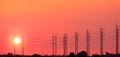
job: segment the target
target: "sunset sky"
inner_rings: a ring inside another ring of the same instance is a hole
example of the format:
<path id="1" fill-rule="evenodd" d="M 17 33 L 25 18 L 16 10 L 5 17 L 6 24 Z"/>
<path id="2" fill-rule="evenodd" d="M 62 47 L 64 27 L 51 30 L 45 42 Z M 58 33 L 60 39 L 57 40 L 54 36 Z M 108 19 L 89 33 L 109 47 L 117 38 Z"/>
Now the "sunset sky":
<path id="1" fill-rule="evenodd" d="M 67 33 L 68 35 L 68 52 L 74 52 L 74 32 L 79 32 L 79 51 L 86 50 L 86 32 L 87 28 L 90 32 L 91 34 L 91 54 L 95 53 L 99 54 L 99 31 L 101 27 L 104 28 L 104 53 L 107 51 L 111 53 L 115 53 L 115 28 L 116 24 L 120 25 L 120 0 L 0 0 L 0 54 L 6 54 L 9 52 L 13 53 L 13 44 L 14 33 L 17 35 L 24 35 L 25 41 L 25 54 L 27 55 L 31 55 L 35 53 L 44 55 L 47 54 L 52 54 L 52 44 L 51 46 L 52 40 L 52 36 L 55 32 L 57 34 L 58 40 L 58 54 L 63 54 L 63 37 L 64 33 Z M 18 54 L 21 54 L 21 50 L 20 45 L 17 45 L 16 49 L 16 53 Z"/>

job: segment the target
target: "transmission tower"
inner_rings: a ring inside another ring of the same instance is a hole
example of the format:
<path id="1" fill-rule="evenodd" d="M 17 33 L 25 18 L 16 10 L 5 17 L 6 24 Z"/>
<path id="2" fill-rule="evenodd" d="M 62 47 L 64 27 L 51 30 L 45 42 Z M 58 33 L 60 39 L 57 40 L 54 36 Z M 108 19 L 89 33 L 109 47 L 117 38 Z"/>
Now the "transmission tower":
<path id="1" fill-rule="evenodd" d="M 116 54 L 119 54 L 119 29 L 117 24 L 116 27 Z"/>
<path id="2" fill-rule="evenodd" d="M 75 54 L 79 53 L 78 52 L 78 36 L 79 38 L 78 32 L 75 32 Z"/>
<path id="3" fill-rule="evenodd" d="M 86 36 L 86 50 L 89 56 L 90 54 L 90 33 L 87 29 Z"/>
<path id="4" fill-rule="evenodd" d="M 23 40 L 22 43 L 22 56 L 24 57 L 24 35 L 22 35 L 23 38 L 21 39 Z"/>
<path id="5" fill-rule="evenodd" d="M 100 55 L 103 55 L 103 28 L 100 28 Z"/>
<path id="6" fill-rule="evenodd" d="M 58 36 L 54 35 L 53 35 L 52 39 L 53 37 L 52 42 L 52 50 L 53 56 L 56 55 L 57 55 L 57 37 Z"/>
<path id="7" fill-rule="evenodd" d="M 64 56 L 67 56 L 67 34 L 64 34 L 63 41 L 63 50 Z"/>

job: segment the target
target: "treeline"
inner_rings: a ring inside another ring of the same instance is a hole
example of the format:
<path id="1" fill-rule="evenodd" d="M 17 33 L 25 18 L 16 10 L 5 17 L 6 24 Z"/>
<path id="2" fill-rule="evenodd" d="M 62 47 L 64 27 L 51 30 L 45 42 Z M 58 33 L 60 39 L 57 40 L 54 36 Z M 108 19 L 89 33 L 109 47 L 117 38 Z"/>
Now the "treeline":
<path id="1" fill-rule="evenodd" d="M 116 57 L 120 57 L 120 54 L 111 54 L 107 52 L 105 55 L 94 54 L 90 56 L 88 56 L 87 52 L 86 51 L 83 51 L 79 52 L 79 53 L 75 55 L 74 52 L 69 53 L 69 55 L 67 56 L 62 55 L 52 56 L 54 55 L 48 56 L 50 55 L 43 56 L 38 54 L 28 55 L 23 55 L 25 56 L 21 55 L 14 55 L 11 53 L 9 53 L 5 55 L 0 55 L 0 57 Z"/>

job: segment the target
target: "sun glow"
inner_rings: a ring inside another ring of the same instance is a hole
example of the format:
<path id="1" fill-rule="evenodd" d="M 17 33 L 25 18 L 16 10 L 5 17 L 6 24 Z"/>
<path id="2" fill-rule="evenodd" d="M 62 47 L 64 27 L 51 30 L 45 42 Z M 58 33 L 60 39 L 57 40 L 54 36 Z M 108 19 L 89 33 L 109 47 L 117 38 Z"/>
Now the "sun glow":
<path id="1" fill-rule="evenodd" d="M 21 43 L 21 39 L 19 37 L 15 37 L 14 42 L 16 44 L 20 44 Z"/>

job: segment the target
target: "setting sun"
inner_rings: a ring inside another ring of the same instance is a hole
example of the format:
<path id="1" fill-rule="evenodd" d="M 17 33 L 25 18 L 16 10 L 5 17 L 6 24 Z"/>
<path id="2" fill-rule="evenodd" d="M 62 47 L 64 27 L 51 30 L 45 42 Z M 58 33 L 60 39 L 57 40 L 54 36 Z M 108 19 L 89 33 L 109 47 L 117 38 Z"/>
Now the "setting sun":
<path id="1" fill-rule="evenodd" d="M 20 44 L 21 43 L 21 39 L 19 37 L 15 37 L 14 42 L 16 44 Z"/>

